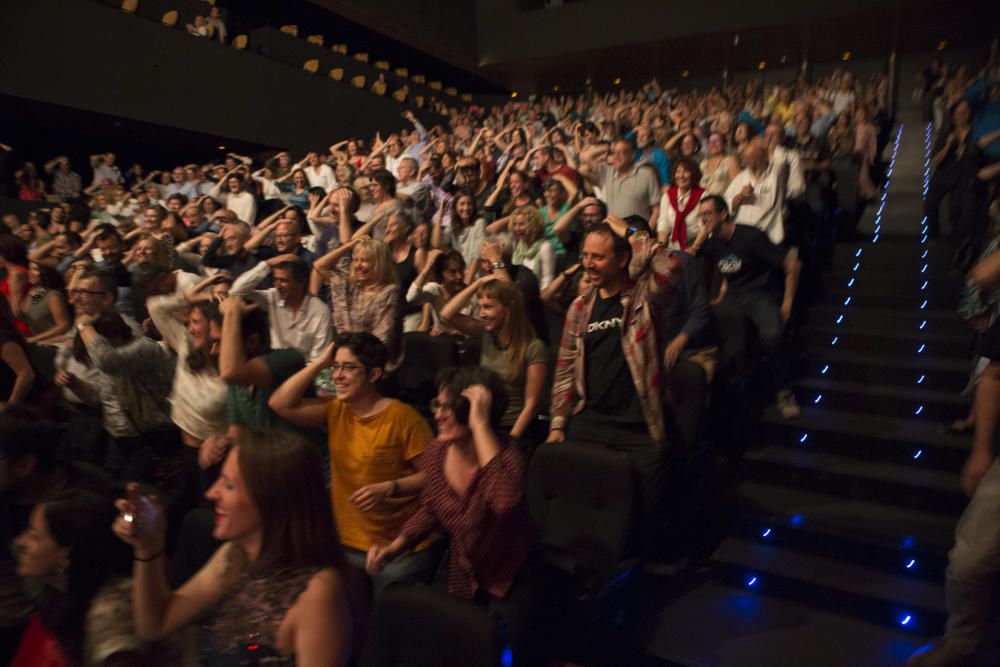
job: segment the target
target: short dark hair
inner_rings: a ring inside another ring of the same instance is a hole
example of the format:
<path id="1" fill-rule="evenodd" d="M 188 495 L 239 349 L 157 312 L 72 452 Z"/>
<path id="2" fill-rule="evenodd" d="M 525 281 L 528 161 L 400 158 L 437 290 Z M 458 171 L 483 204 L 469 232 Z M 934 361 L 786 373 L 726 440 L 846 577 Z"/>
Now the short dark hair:
<path id="1" fill-rule="evenodd" d="M 288 271 L 292 279 L 296 282 L 302 284 L 306 284 L 309 278 L 310 269 L 304 261 L 297 261 L 290 260 L 283 261 L 274 266 L 272 270 L 279 270 Z"/>
<path id="2" fill-rule="evenodd" d="M 608 209 L 607 205 L 603 200 L 598 198 L 599 199 L 595 199 L 596 204 L 592 204 L 598 206 L 601 212 L 601 218 L 602 220 L 607 217 L 608 213 Z"/>
<path id="3" fill-rule="evenodd" d="M 92 268 L 86 270 L 81 274 L 80 279 L 86 279 L 93 278 L 97 279 L 98 285 L 101 291 L 116 296 L 118 287 L 116 278 L 113 273 L 102 269 Z"/>
<path id="4" fill-rule="evenodd" d="M 167 201 L 175 200 L 179 200 L 181 205 L 185 205 L 189 202 L 187 196 L 181 193 L 174 193 L 168 197 Z"/>
<path id="5" fill-rule="evenodd" d="M 151 260 L 138 263 L 132 274 L 132 285 L 143 291 L 148 291 L 151 286 L 165 275 L 170 274 L 171 270 L 166 266 L 156 261 Z"/>
<path id="6" fill-rule="evenodd" d="M 100 242 L 107 241 L 113 239 L 117 239 L 119 243 L 123 243 L 123 239 L 121 235 L 116 230 L 112 229 L 110 230 L 106 229 L 99 232 L 96 238 L 96 242 Z"/>
<path id="7" fill-rule="evenodd" d="M 708 203 L 712 203 L 715 211 L 717 212 L 724 213 L 728 216 L 729 212 L 728 204 L 724 198 L 717 194 L 707 194 L 701 200 L 700 204 Z"/>
<path id="8" fill-rule="evenodd" d="M 448 368 L 441 371 L 436 378 L 436 384 L 439 390 L 451 396 L 456 403 L 455 410 L 456 416 L 460 422 L 467 422 L 468 416 L 467 400 L 464 408 L 460 404 L 463 391 L 471 385 L 483 385 L 489 390 L 492 396 L 489 419 L 491 427 L 495 430 L 499 430 L 501 422 L 509 404 L 509 394 L 505 384 L 499 375 L 489 369 L 478 366 L 461 366 Z"/>
<path id="9" fill-rule="evenodd" d="M 613 240 L 613 251 L 616 256 L 625 256 L 630 255 L 631 249 L 627 241 L 616 233 L 612 227 L 607 222 L 602 222 L 587 231 L 586 236 L 597 234 L 608 236 Z"/>
<path id="10" fill-rule="evenodd" d="M 337 335 L 334 340 L 335 349 L 343 347 L 349 350 L 361 363 L 367 369 L 384 369 L 388 360 L 388 352 L 384 343 L 373 334 L 366 332 L 346 332 Z"/>
<path id="11" fill-rule="evenodd" d="M 307 194 L 322 197 L 326 196 L 326 191 L 321 187 L 315 186 L 317 187 L 311 187 L 307 190 Z"/>

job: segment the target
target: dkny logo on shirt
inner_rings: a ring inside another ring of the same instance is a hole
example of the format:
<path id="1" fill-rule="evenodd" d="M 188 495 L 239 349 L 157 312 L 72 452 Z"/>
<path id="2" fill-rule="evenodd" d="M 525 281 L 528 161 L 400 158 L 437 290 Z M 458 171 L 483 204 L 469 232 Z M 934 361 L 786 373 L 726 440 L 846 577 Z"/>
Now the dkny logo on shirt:
<path id="1" fill-rule="evenodd" d="M 724 275 L 732 275 L 738 273 L 742 267 L 742 259 L 735 255 L 731 254 L 721 258 L 718 262 L 719 270 Z"/>
<path id="2" fill-rule="evenodd" d="M 622 321 L 621 317 L 615 317 L 613 318 L 596 322 L 589 323 L 587 333 L 592 333 L 596 331 L 600 331 L 615 327 L 620 329 Z"/>

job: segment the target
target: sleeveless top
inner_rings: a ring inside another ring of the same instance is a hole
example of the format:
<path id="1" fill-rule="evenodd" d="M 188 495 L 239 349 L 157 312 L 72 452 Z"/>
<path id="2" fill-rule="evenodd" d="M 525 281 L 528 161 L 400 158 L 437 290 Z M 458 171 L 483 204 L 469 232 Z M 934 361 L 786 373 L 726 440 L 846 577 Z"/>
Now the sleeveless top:
<path id="1" fill-rule="evenodd" d="M 730 181 L 728 159 L 724 156 L 719 162 L 714 170 L 710 170 L 708 166 L 711 158 L 705 160 L 701 163 L 700 167 L 702 174 L 700 185 L 708 194 L 724 195 Z"/>
<path id="2" fill-rule="evenodd" d="M 29 291 L 27 305 L 23 311 L 23 317 L 30 330 L 32 335 L 37 335 L 54 327 L 55 321 L 48 303 L 52 290 L 42 287 L 35 287 Z"/>
<path id="3" fill-rule="evenodd" d="M 256 573 L 245 572 L 241 575 L 199 627 L 198 640 L 198 656 L 200 664 L 224 667 L 250 667 L 260 665 L 291 667 L 296 664 L 294 654 L 281 652 L 276 648 L 277 632 L 288 611 L 306 589 L 310 580 L 322 568 L 278 568 Z"/>
<path id="4" fill-rule="evenodd" d="M 416 246 L 412 245 L 406 257 L 402 261 L 394 262 L 394 266 L 401 285 L 401 292 L 405 293 L 418 275 L 415 264 Z M 407 301 L 402 304 L 403 313 L 404 317 L 410 315 L 420 312 L 422 308 L 421 304 L 410 303 Z"/>

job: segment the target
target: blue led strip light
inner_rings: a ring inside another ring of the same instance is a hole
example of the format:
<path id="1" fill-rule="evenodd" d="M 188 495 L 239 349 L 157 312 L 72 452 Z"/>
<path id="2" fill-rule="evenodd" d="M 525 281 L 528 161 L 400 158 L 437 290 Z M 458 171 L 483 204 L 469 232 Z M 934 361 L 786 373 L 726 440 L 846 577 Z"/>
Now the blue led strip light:
<path id="1" fill-rule="evenodd" d="M 901 140 L 903 127 L 901 123 L 895 137 L 890 161 L 886 175 L 886 180 L 880 195 L 878 208 L 875 214 L 873 236 L 871 242 L 873 246 L 877 244 L 881 228 L 882 217 L 887 204 L 892 175 Z M 842 303 L 845 309 L 852 304 L 853 298 L 850 292 L 858 282 L 862 265 L 863 247 L 858 247 L 854 254 L 855 262 L 851 269 L 851 273 L 846 285 L 848 292 Z M 841 311 L 834 317 L 834 326 L 838 327 L 842 325 L 846 318 L 846 311 Z M 823 360 L 819 371 L 820 375 L 827 375 L 830 370 L 830 364 Z M 798 441 L 801 445 L 806 444 L 809 438 L 808 432 L 801 432 Z M 841 336 L 835 334 L 830 341 L 830 346 L 835 348 L 841 341 Z M 812 405 L 819 405 L 824 397 L 821 393 L 817 393 L 812 399 Z"/>
<path id="2" fill-rule="evenodd" d="M 924 157 L 922 181 L 922 199 L 926 202 L 929 189 L 930 175 L 930 163 L 933 125 L 929 123 L 925 126 L 924 143 Z M 926 215 L 920 222 L 919 268 L 919 272 L 922 276 L 926 274 L 929 268 L 929 231 Z M 929 304 L 926 292 L 930 284 L 929 279 L 923 279 L 920 285 L 917 297 L 920 311 L 926 310 Z M 929 322 L 922 313 L 916 322 L 917 332 L 925 331 Z M 928 344 L 917 341 L 914 348 L 918 356 L 928 351 Z M 918 371 L 915 376 L 915 385 L 922 385 L 926 377 L 926 373 Z M 920 416 L 925 410 L 925 406 L 919 403 L 914 406 L 913 415 Z M 919 462 L 923 452 L 920 448 L 911 455 L 912 462 Z"/>

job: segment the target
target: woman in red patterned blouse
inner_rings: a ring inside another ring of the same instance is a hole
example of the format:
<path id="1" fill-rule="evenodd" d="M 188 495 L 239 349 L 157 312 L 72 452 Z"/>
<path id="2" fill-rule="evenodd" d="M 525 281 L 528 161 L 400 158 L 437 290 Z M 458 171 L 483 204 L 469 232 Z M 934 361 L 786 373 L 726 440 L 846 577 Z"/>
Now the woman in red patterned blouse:
<path id="1" fill-rule="evenodd" d="M 407 521 L 400 534 L 389 546 L 374 545 L 368 553 L 367 570 L 373 575 L 436 530 L 446 532 L 450 539 L 447 583 L 450 594 L 487 606 L 505 620 L 515 656 L 529 647 L 531 595 L 527 574 L 529 556 L 538 540 L 524 501 L 524 459 L 518 448 L 495 434 L 508 402 L 502 380 L 492 372 L 482 368 L 447 369 L 438 378 L 439 393 L 431 405 L 438 428 L 438 438 L 426 447 L 417 466 L 427 474 L 417 513 Z"/>

